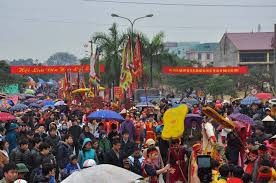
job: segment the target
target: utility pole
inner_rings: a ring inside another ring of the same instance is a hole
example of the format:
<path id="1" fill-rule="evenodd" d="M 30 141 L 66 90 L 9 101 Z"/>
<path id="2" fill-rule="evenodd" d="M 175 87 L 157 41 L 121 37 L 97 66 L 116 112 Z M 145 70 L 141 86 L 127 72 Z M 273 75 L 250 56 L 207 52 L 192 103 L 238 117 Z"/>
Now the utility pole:
<path id="1" fill-rule="evenodd" d="M 275 74 L 276 70 L 276 24 L 274 24 L 274 41 L 273 42 L 274 50 L 273 59 L 274 57 L 273 62 L 273 73 L 272 71 L 273 75 L 274 79 L 273 77 L 274 83 L 274 88 L 276 88 L 276 72 Z"/>

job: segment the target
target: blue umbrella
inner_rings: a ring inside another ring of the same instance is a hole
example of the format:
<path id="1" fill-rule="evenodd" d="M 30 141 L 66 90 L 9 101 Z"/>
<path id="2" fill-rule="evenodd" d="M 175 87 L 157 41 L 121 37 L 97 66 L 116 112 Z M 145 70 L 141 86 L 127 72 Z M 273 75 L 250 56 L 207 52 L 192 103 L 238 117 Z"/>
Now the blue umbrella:
<path id="1" fill-rule="evenodd" d="M 34 108 L 41 108 L 41 106 L 39 104 L 35 103 L 31 103 L 29 106 L 29 107 Z"/>
<path id="2" fill-rule="evenodd" d="M 101 120 L 102 119 L 106 119 L 120 121 L 124 121 L 125 119 L 119 114 L 113 111 L 109 110 L 98 110 L 100 111 L 93 112 L 88 115 L 88 119 L 93 120 L 93 119 L 97 119 Z"/>
<path id="3" fill-rule="evenodd" d="M 55 102 L 54 101 L 50 99 L 47 99 L 43 101 L 44 106 L 50 105 L 48 106 L 54 106 Z"/>
<path id="4" fill-rule="evenodd" d="M 247 97 L 240 101 L 242 102 L 239 102 L 243 105 L 250 105 L 254 103 L 255 104 L 260 104 L 261 102 L 259 99 L 253 96 L 249 96 Z"/>
<path id="5" fill-rule="evenodd" d="M 28 106 L 24 104 L 17 104 L 10 108 L 11 111 L 22 111 L 28 108 Z"/>

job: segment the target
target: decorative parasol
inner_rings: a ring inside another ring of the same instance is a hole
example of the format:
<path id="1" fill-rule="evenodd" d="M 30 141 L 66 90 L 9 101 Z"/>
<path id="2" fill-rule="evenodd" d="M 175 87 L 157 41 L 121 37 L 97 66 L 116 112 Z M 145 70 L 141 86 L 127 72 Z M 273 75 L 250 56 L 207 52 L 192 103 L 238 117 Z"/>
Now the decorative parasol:
<path id="1" fill-rule="evenodd" d="M 229 116 L 230 119 L 231 117 L 232 121 L 238 121 L 253 125 L 254 121 L 253 119 L 248 116 L 244 114 L 238 113 L 234 113 L 230 115 Z"/>
<path id="2" fill-rule="evenodd" d="M 255 97 L 261 100 L 269 100 L 273 98 L 273 95 L 270 93 L 259 93 L 255 95 Z"/>
<path id="3" fill-rule="evenodd" d="M 203 117 L 198 114 L 187 114 L 186 118 L 185 119 L 185 129 L 187 127 L 191 127 L 192 125 L 191 121 L 195 120 L 199 125 L 203 122 L 202 121 Z"/>
<path id="4" fill-rule="evenodd" d="M 5 122 L 9 121 L 14 120 L 17 118 L 9 113 L 5 112 L 0 112 L 0 120 L 1 122 Z"/>
<path id="5" fill-rule="evenodd" d="M 71 94 L 84 93 L 88 92 L 92 89 L 88 88 L 79 88 L 81 89 L 77 89 L 71 92 L 73 93 Z"/>
<path id="6" fill-rule="evenodd" d="M 125 119 L 119 114 L 113 111 L 109 110 L 98 110 L 98 111 L 90 113 L 88 116 L 88 119 L 101 119 L 99 120 L 103 119 L 106 119 L 120 121 L 124 121 Z"/>
<path id="7" fill-rule="evenodd" d="M 141 102 L 137 104 L 136 107 L 154 107 L 156 106 L 149 102 Z"/>
<path id="8" fill-rule="evenodd" d="M 253 96 L 249 96 L 247 97 L 243 99 L 242 99 L 240 103 L 243 105 L 259 104 L 262 102 L 257 98 Z"/>
<path id="9" fill-rule="evenodd" d="M 12 111 L 22 111 L 28 108 L 28 106 L 24 104 L 17 104 L 9 109 Z"/>
<path id="10" fill-rule="evenodd" d="M 77 182 L 86 183 L 92 183 L 90 182 L 97 183 L 105 183 L 109 182 L 116 183 L 124 183 L 139 182 L 138 179 L 142 178 L 141 176 L 134 173 L 125 169 L 113 165 L 105 164 L 100 164 L 102 165 L 97 165 L 89 168 L 83 169 L 80 171 L 75 172 L 68 177 L 64 180 L 63 179 L 62 183 L 73 183 Z"/>

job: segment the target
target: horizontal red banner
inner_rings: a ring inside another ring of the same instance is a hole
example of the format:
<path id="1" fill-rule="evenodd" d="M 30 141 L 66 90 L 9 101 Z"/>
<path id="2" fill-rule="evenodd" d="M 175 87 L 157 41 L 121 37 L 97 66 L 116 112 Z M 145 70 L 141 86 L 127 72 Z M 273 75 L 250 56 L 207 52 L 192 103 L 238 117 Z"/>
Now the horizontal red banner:
<path id="1" fill-rule="evenodd" d="M 90 69 L 90 65 L 88 64 L 84 65 L 76 65 L 58 66 L 10 66 L 10 72 L 13 74 L 23 74 L 21 75 L 28 74 L 62 74 L 66 72 L 71 72 L 75 73 L 78 72 L 89 73 Z M 100 64 L 100 71 L 102 74 L 105 70 L 105 68 L 103 64 Z"/>
<path id="2" fill-rule="evenodd" d="M 184 74 L 202 75 L 221 74 L 226 74 L 224 75 L 231 74 L 247 74 L 248 72 L 248 68 L 247 66 L 233 67 L 193 67 L 178 67 L 164 66 L 162 69 L 163 73 L 166 74 Z"/>

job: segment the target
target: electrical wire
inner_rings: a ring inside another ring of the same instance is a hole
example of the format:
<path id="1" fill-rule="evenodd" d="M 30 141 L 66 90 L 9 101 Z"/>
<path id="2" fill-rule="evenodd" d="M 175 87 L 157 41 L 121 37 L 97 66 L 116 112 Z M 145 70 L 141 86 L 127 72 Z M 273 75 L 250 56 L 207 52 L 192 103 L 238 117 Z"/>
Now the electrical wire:
<path id="1" fill-rule="evenodd" d="M 152 2 L 145 2 L 129 1 L 125 1 L 107 0 L 82 0 L 84 1 L 91 2 L 104 3 L 123 4 L 143 5 L 148 5 L 167 6 L 178 6 L 197 7 L 230 7 L 249 8 L 275 8 L 276 6 L 276 4 L 265 4 L 261 5 L 253 4 L 202 4 L 184 3 L 170 3 Z"/>

